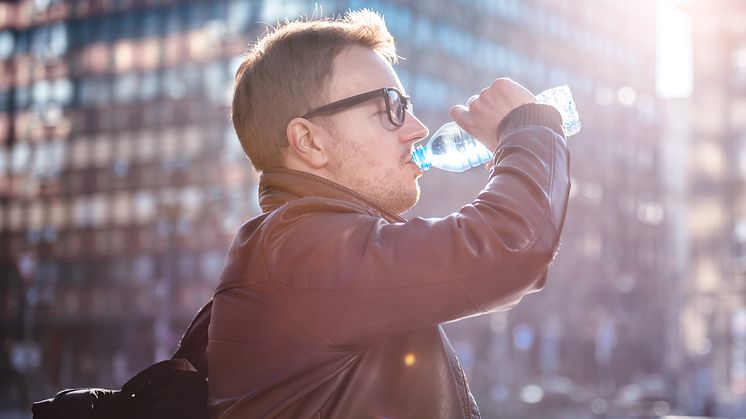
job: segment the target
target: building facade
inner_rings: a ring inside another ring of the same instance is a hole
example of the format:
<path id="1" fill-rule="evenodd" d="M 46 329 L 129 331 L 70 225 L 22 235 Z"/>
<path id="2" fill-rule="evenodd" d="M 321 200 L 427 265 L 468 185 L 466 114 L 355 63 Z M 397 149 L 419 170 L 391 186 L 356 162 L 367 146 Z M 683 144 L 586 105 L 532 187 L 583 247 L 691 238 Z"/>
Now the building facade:
<path id="1" fill-rule="evenodd" d="M 228 119 L 232 77 L 245 46 L 277 20 L 315 12 L 307 2 L 264 0 L 124 0 L 26 1 L 0 4 L 0 229 L 3 266 L 0 282 L 0 323 L 12 377 L 0 392 L 6 405 L 44 397 L 64 387 L 89 386 L 116 387 L 151 362 L 169 356 L 189 318 L 209 299 L 231 239 L 240 224 L 258 212 L 255 175 L 242 152 Z M 366 6 L 383 14 L 404 58 L 397 70 L 423 121 L 433 130 L 448 119 L 448 108 L 465 100 L 500 76 L 512 77 L 535 92 L 564 83 L 573 89 L 584 130 L 571 139 L 573 189 L 563 244 L 546 289 L 512 311 L 448 325 L 481 407 L 490 416 L 524 414 L 533 410 L 601 413 L 646 408 L 623 396 L 625 387 L 662 384 L 665 392 L 670 388 L 664 358 L 667 335 L 665 307 L 659 303 L 667 297 L 664 240 L 668 221 L 661 200 L 658 138 L 663 123 L 654 91 L 654 10 L 644 1 L 459 0 L 387 1 L 324 1 L 317 13 L 328 15 Z M 471 201 L 484 183 L 486 172 L 476 169 L 459 175 L 432 171 L 422 177 L 422 200 L 407 216 L 443 216 Z"/>
<path id="2" fill-rule="evenodd" d="M 679 330 L 680 339 L 682 394 L 691 396 L 687 400 L 691 410 L 741 415 L 745 412 L 746 378 L 746 284 L 744 274 L 746 266 L 746 202 L 743 195 L 746 176 L 746 21 L 746 4 L 736 1 L 722 0 L 715 7 L 709 2 L 691 1 L 685 9 L 691 16 L 693 33 L 694 91 L 689 103 L 677 105 L 688 109 L 691 134 L 688 163 L 688 196 L 689 266 L 688 273 L 681 285 Z"/>

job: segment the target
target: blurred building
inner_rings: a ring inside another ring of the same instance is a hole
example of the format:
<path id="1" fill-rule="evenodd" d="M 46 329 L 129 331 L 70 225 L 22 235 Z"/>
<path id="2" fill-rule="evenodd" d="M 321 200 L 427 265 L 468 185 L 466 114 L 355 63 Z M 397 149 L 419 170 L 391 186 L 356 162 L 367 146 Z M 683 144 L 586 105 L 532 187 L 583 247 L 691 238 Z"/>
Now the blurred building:
<path id="1" fill-rule="evenodd" d="M 469 374 L 480 405 L 487 412 L 500 412 L 507 417 L 575 417 L 589 413 L 665 415 L 674 409 L 674 373 L 666 362 L 666 349 L 670 344 L 671 308 L 665 303 L 676 277 L 670 273 L 666 247 L 672 223 L 664 212 L 660 138 L 664 116 L 655 92 L 655 7 L 648 2 L 548 1 L 486 1 L 456 10 L 433 0 L 416 8 L 412 32 L 397 35 L 404 50 L 413 38 L 415 50 L 403 52 L 413 65 L 414 82 L 406 85 L 429 126 L 436 127 L 447 120 L 446 110 L 452 103 L 462 103 L 497 76 L 510 76 L 536 92 L 560 84 L 571 85 L 583 123 L 582 133 L 568 140 L 572 154 L 573 190 L 562 247 L 545 290 L 510 311 L 450 325 L 449 332 Z M 475 170 L 465 174 L 429 173 L 422 178 L 423 200 L 409 215 L 441 216 L 470 201 L 482 186 L 485 173 Z M 439 102 L 439 90 L 417 85 L 431 78 L 447 88 Z M 419 45 L 419 33 L 429 27 L 432 19 L 436 32 Z M 444 61 L 459 64 L 442 67 Z"/>
<path id="2" fill-rule="evenodd" d="M 689 150 L 688 222 L 689 240 L 688 274 L 682 283 L 679 299 L 680 310 L 679 339 L 681 392 L 690 396 L 687 401 L 692 410 L 704 410 L 708 405 L 723 414 L 744 413 L 746 409 L 746 303 L 746 209 L 744 182 L 746 178 L 746 4 L 740 1 L 722 0 L 714 7 L 711 2 L 691 1 L 686 7 L 693 24 L 694 91 L 690 101 L 676 106 L 689 108 L 691 134 Z"/>
<path id="3" fill-rule="evenodd" d="M 230 240 L 242 221 L 257 213 L 256 180 L 227 119 L 232 76 L 245 46 L 265 30 L 265 24 L 315 11 L 307 2 L 270 0 L 177 1 L 173 0 L 20 1 L 0 4 L 0 230 L 3 261 L 0 282 L 0 324 L 10 370 L 19 371 L 19 385 L 3 379 L 0 403 L 13 403 L 26 385 L 34 400 L 66 386 L 117 386 L 147 364 L 169 355 L 189 318 L 210 296 Z M 503 411 L 508 417 L 534 410 L 590 412 L 593 399 L 596 413 L 613 412 L 628 386 L 640 393 L 645 383 L 661 383 L 667 391 L 665 353 L 668 329 L 666 307 L 670 278 L 663 260 L 667 220 L 663 208 L 658 139 L 663 122 L 654 92 L 654 9 L 645 1 L 458 0 L 391 1 L 336 0 L 321 3 L 324 16 L 366 6 L 383 14 L 399 45 L 401 80 L 416 103 L 417 114 L 433 129 L 447 120 L 448 107 L 467 99 L 500 75 L 513 78 L 536 92 L 562 83 L 572 87 L 584 127 L 580 134 L 569 139 L 573 169 L 572 196 L 562 248 L 546 289 L 509 313 L 498 313 L 448 326 L 483 411 L 492 417 Z M 407 216 L 443 216 L 471 201 L 484 183 L 486 172 L 476 169 L 460 175 L 431 171 L 422 178 L 423 200 Z"/>
<path id="4" fill-rule="evenodd" d="M 240 223 L 258 211 L 254 176 L 228 121 L 229 94 L 235 65 L 246 44 L 252 9 L 242 2 L 86 1 L 25 1 L 0 3 L 0 211 L 0 245 L 2 258 L 0 311 L 4 356 L 26 381 L 2 380 L 3 400 L 44 397 L 63 387 L 95 386 L 116 387 L 152 361 L 170 356 L 186 324 L 212 294 L 229 242 Z"/>

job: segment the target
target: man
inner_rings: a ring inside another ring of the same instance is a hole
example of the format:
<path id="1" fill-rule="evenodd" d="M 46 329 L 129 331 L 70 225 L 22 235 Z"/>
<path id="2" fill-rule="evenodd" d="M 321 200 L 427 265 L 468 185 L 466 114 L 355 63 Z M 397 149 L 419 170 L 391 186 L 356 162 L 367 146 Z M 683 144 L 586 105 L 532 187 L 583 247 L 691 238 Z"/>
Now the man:
<path id="1" fill-rule="evenodd" d="M 467 418 L 480 417 L 463 370 L 439 323 L 511 307 L 527 293 L 541 288 L 558 245 L 569 189 L 568 156 L 558 111 L 535 103 L 532 93 L 508 79 L 498 79 L 465 107 L 452 108 L 454 120 L 495 152 L 486 187 L 472 204 L 445 218 L 405 220 L 398 215 L 417 203 L 419 170 L 409 157 L 414 143 L 428 136 L 428 129 L 411 113 L 412 107 L 392 66 L 396 59 L 393 40 L 379 15 L 363 10 L 336 20 L 288 23 L 260 39 L 248 53 L 236 76 L 232 117 L 237 134 L 253 165 L 262 172 L 258 194 L 263 213 L 242 226 L 231 248 L 214 299 L 208 345 L 210 417 L 215 418 L 279 417 L 284 418 Z"/>

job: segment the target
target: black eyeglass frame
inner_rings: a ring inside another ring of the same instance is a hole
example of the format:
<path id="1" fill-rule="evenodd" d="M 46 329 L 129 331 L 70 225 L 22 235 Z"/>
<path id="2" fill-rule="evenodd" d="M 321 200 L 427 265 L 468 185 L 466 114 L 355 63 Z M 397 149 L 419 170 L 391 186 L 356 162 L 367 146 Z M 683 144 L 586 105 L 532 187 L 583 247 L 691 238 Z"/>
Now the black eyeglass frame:
<path id="1" fill-rule="evenodd" d="M 356 95 L 327 104 L 317 108 L 313 109 L 302 116 L 302 118 L 310 119 L 315 116 L 334 114 L 378 97 L 383 97 L 385 103 L 389 121 L 395 126 L 399 127 L 403 126 L 406 116 L 407 110 L 412 110 L 412 103 L 410 97 L 404 95 L 395 88 L 390 87 L 386 87 Z M 389 94 L 392 91 L 396 93 L 401 100 L 404 111 L 402 114 L 401 121 L 397 121 L 392 112 L 392 106 Z"/>

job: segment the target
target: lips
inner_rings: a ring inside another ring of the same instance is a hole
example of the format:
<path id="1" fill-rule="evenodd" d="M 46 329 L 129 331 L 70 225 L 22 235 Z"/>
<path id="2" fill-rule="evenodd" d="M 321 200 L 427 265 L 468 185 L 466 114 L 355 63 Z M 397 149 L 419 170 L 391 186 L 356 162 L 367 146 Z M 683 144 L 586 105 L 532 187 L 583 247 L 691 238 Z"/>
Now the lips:
<path id="1" fill-rule="evenodd" d="M 410 165 L 411 165 L 416 169 L 419 174 L 423 173 L 419 166 L 413 161 L 411 151 L 409 151 L 405 155 L 401 156 L 403 157 L 402 161 L 405 166 Z"/>
<path id="2" fill-rule="evenodd" d="M 411 165 L 416 171 L 418 175 L 418 176 L 423 174 L 422 168 L 421 170 L 420 167 L 410 159 L 406 163 L 406 165 Z"/>

